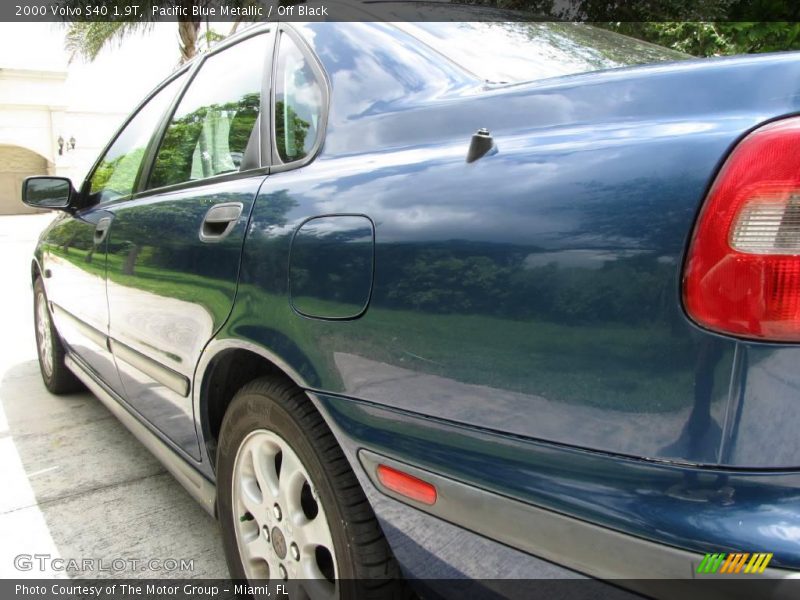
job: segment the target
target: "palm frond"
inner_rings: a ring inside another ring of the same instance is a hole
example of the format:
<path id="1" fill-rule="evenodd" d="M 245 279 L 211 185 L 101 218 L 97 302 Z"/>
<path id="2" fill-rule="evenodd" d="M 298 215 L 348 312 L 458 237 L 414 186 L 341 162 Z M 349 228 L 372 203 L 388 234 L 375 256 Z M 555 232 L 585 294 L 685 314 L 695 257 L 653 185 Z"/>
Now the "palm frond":
<path id="1" fill-rule="evenodd" d="M 93 61 L 103 49 L 115 43 L 119 45 L 127 35 L 134 31 L 147 29 L 153 23 L 141 22 L 75 22 L 68 25 L 65 40 L 65 47 L 69 54 L 69 63 L 76 58 L 82 58 L 88 61 Z"/>
<path id="2" fill-rule="evenodd" d="M 154 7 L 173 7 L 177 5 L 187 8 L 209 5 L 213 0 L 138 0 L 137 4 L 141 18 L 134 21 L 117 20 L 88 22 L 65 22 L 67 29 L 65 44 L 70 63 L 78 57 L 92 62 L 104 48 L 114 44 L 120 45 L 124 38 L 135 31 L 149 30 L 159 19 L 158 14 L 153 12 Z M 181 57 L 181 63 L 191 59 L 198 52 L 197 39 L 201 19 L 192 16 L 177 19 Z M 89 6 L 97 6 L 97 0 L 53 0 L 54 4 L 64 7 L 79 8 L 85 12 Z M 105 0 L 103 4 L 108 10 L 108 14 L 124 14 L 124 10 L 129 4 L 131 0 Z M 260 0 L 227 0 L 231 6 L 251 6 L 257 4 Z M 215 40 L 209 35 L 206 40 L 206 44 L 209 48 Z M 296 2 L 296 0 L 279 0 L 283 4 Z M 238 21 L 231 32 L 235 32 L 238 26 Z"/>

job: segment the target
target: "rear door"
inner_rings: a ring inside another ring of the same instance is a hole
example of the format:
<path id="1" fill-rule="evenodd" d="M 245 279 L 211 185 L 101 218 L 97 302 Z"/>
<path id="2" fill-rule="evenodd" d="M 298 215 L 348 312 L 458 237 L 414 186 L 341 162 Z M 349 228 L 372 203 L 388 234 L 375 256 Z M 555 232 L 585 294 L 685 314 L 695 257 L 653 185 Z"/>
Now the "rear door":
<path id="1" fill-rule="evenodd" d="M 227 318 L 235 298 L 242 243 L 251 207 L 267 171 L 262 167 L 261 130 L 262 88 L 266 83 L 271 33 L 263 30 L 209 55 L 194 71 L 190 83 L 163 128 L 159 145 L 154 147 L 148 172 L 143 175 L 140 193 L 133 199 L 113 206 L 114 223 L 108 242 L 108 296 L 110 316 L 110 342 L 129 405 L 194 459 L 200 457 L 192 410 L 191 385 L 194 369 L 202 349 Z"/>

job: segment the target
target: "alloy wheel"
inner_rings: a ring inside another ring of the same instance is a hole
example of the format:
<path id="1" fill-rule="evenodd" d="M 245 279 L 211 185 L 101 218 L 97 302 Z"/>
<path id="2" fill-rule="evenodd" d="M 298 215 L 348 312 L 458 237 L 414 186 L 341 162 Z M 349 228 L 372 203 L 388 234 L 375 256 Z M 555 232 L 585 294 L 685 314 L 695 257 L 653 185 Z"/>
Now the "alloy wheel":
<path id="1" fill-rule="evenodd" d="M 234 528 L 239 552 L 246 576 L 250 580 L 287 581 L 293 597 L 334 598 L 338 596 L 337 581 L 338 569 L 332 536 L 325 510 L 307 470 L 296 453 L 282 437 L 271 431 L 260 429 L 251 432 L 242 442 L 235 457 L 232 486 Z"/>

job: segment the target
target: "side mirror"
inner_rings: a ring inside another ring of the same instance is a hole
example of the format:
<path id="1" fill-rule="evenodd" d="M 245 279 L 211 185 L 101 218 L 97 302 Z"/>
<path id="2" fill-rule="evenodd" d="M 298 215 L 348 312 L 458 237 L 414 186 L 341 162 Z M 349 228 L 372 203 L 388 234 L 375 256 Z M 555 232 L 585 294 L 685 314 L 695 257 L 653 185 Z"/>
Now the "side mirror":
<path id="1" fill-rule="evenodd" d="M 69 179 L 60 177 L 47 177 L 37 176 L 27 178 L 24 182 L 22 188 L 22 199 L 23 203 L 34 208 L 68 210 L 75 195 L 75 191 Z"/>

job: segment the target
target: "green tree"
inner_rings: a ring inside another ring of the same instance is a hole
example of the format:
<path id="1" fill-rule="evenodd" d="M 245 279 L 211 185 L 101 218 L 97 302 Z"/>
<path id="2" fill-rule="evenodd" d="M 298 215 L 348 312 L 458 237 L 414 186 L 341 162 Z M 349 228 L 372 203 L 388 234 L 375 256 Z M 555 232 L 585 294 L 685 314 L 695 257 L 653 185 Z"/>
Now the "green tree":
<path id="1" fill-rule="evenodd" d="M 584 21 L 634 37 L 697 56 L 707 56 L 754 53 L 800 49 L 800 10 L 796 1 L 782 0 L 670 0 L 658 0 L 639 2 L 622 2 L 607 0 L 467 0 L 471 3 L 527 12 L 539 20 Z M 757 22 L 753 18 L 763 18 L 769 20 Z"/>
<path id="2" fill-rule="evenodd" d="M 259 113 L 260 101 L 260 93 L 248 93 L 237 100 L 222 104 L 213 104 L 201 107 L 185 115 L 176 118 L 171 122 L 158 151 L 150 181 L 152 186 L 164 186 L 188 181 L 192 176 L 196 151 L 200 149 L 200 158 L 203 163 L 201 170 L 203 178 L 223 172 L 211 164 L 217 155 L 225 154 L 214 148 L 202 148 L 205 138 L 202 134 L 204 129 L 214 130 L 214 121 L 224 114 L 231 118 L 231 123 L 227 141 L 227 150 L 240 154 L 244 153 Z M 231 169 L 239 167 L 231 162 Z"/>
<path id="3" fill-rule="evenodd" d="M 292 106 L 286 104 L 278 99 L 275 104 L 275 113 L 277 117 L 275 123 L 276 144 L 282 159 L 291 160 L 302 157 L 306 154 L 305 141 L 310 126 L 309 122 L 302 119 L 296 112 Z"/>
<path id="4" fill-rule="evenodd" d="M 755 53 L 800 49 L 800 23 L 796 22 L 624 22 L 604 23 L 600 25 L 622 33 L 700 57 L 720 55 Z"/>

